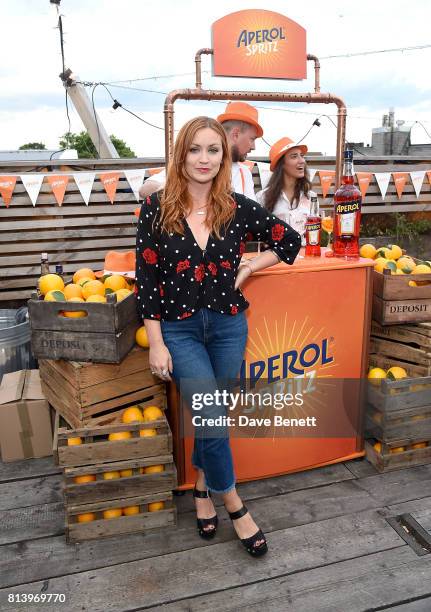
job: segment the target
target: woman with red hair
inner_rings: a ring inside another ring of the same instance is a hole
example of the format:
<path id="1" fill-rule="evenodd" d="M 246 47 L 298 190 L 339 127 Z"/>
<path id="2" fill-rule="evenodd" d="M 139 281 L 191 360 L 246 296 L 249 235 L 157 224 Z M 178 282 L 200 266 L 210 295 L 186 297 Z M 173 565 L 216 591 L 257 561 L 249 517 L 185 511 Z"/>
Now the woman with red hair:
<path id="1" fill-rule="evenodd" d="M 292 265 L 300 247 L 300 235 L 289 226 L 267 212 L 255 202 L 231 191 L 231 159 L 225 132 L 219 122 L 207 117 L 197 117 L 184 125 L 177 136 L 173 157 L 169 165 L 165 190 L 148 197 L 142 206 L 137 230 L 137 301 L 149 338 L 149 359 L 151 370 L 164 381 L 175 380 L 182 397 L 193 412 L 193 397 L 197 391 L 212 392 L 219 388 L 220 380 L 231 381 L 237 377 L 243 358 L 247 336 L 247 324 L 245 314 L 248 303 L 239 288 L 252 273 L 282 261 Z M 243 504 L 236 490 L 234 470 L 227 427 L 199 429 L 195 426 L 195 441 L 192 460 L 198 474 L 193 494 L 196 501 L 198 531 L 201 537 L 208 539 L 215 536 L 218 520 L 209 492 L 220 493 L 238 535 L 246 549 L 252 556 L 260 556 L 267 551 L 266 539 Z M 269 245 L 269 249 L 254 259 L 241 262 L 246 240 L 260 240 Z M 228 406 L 214 406 L 199 408 L 199 416 L 208 419 L 226 414 Z"/>

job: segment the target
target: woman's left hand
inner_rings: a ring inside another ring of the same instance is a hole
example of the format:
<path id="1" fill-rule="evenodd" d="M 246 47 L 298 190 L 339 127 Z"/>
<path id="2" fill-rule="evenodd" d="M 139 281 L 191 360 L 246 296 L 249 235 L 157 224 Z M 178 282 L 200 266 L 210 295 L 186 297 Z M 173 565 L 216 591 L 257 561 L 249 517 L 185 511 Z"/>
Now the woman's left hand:
<path id="1" fill-rule="evenodd" d="M 244 264 L 240 264 L 238 270 L 234 288 L 236 289 L 240 288 L 245 281 L 251 274 L 251 270 L 249 266 Z"/>

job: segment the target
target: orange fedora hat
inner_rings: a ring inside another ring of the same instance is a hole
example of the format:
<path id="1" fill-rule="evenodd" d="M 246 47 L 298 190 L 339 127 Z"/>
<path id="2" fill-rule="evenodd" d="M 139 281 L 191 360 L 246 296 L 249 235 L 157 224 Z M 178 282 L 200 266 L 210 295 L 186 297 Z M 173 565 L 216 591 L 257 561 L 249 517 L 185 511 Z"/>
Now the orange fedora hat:
<path id="1" fill-rule="evenodd" d="M 283 137 L 276 142 L 271 148 L 269 153 L 270 161 L 270 170 L 273 172 L 278 162 L 285 154 L 289 150 L 293 148 L 299 147 L 304 155 L 308 152 L 308 148 L 306 145 L 295 143 L 291 139 L 287 137 Z"/>
<path id="2" fill-rule="evenodd" d="M 136 255 L 134 251 L 121 252 L 115 251 L 110 251 L 106 253 L 104 264 L 104 270 L 95 272 L 95 276 L 99 278 L 109 274 L 117 274 L 129 277 L 130 278 L 135 278 Z"/>
<path id="3" fill-rule="evenodd" d="M 263 130 L 258 121 L 258 112 L 256 108 L 244 102 L 229 102 L 226 107 L 225 112 L 218 116 L 217 119 L 220 123 L 231 120 L 242 121 L 255 127 L 257 131 L 257 137 L 259 138 L 263 136 Z"/>

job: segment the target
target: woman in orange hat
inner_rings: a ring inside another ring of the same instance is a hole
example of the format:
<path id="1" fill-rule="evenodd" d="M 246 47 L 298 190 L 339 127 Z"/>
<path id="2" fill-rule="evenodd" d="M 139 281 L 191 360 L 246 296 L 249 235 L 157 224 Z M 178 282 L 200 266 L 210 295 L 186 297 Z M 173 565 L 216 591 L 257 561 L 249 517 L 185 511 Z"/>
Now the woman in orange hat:
<path id="1" fill-rule="evenodd" d="M 218 121 L 207 117 L 197 117 L 184 125 L 177 136 L 164 192 L 148 196 L 141 209 L 137 234 L 137 301 L 149 338 L 149 361 L 152 372 L 165 381 L 174 379 L 182 397 L 192 412 L 195 429 L 195 441 L 192 461 L 198 473 L 194 491 L 199 535 L 206 540 L 215 536 L 218 520 L 209 491 L 220 494 L 238 535 L 250 556 L 260 556 L 267 551 L 266 539 L 243 504 L 236 490 L 234 469 L 226 420 L 230 406 L 217 401 L 218 381 L 235 379 L 240 371 L 247 339 L 247 324 L 245 313 L 248 303 L 239 289 L 250 274 L 282 261 L 292 265 L 300 247 L 300 235 L 286 224 L 267 212 L 253 200 L 231 190 L 231 157 L 225 131 Z M 241 257 L 247 240 L 261 240 L 270 246 L 268 250 L 242 264 Z M 202 404 L 203 396 L 212 393 L 213 402 Z M 222 417 L 222 425 L 216 425 L 217 418 Z"/>
<path id="2" fill-rule="evenodd" d="M 288 223 L 301 235 L 302 244 L 305 245 L 305 226 L 306 218 L 310 211 L 310 193 L 311 183 L 309 179 L 306 162 L 304 156 L 308 150 L 306 145 L 294 143 L 289 137 L 283 137 L 270 148 L 270 170 L 273 172 L 266 188 L 257 193 L 256 199 L 264 208 Z"/>

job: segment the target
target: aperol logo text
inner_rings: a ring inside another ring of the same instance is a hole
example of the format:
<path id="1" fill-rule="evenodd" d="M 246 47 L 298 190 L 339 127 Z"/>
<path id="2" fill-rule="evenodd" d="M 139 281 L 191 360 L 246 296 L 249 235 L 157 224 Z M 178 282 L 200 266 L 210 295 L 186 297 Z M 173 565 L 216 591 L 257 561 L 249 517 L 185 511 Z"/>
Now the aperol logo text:
<path id="1" fill-rule="evenodd" d="M 336 208 L 336 213 L 339 214 L 343 214 L 355 212 L 360 210 L 360 203 L 359 201 L 355 201 L 347 204 L 338 204 Z"/>
<path id="2" fill-rule="evenodd" d="M 324 338 L 319 344 L 313 342 L 306 345 L 300 350 L 292 349 L 281 354 L 269 356 L 266 360 L 260 360 L 248 363 L 244 360 L 241 367 L 240 374 L 240 380 L 249 379 L 253 387 L 260 378 L 264 378 L 268 380 L 268 384 L 288 378 L 289 375 L 303 376 L 311 368 L 317 365 L 322 366 L 334 362 L 334 357 L 329 354 L 328 339 Z"/>
<path id="3" fill-rule="evenodd" d="M 278 50 L 277 44 L 279 40 L 286 40 L 284 33 L 283 27 L 272 27 L 274 28 L 252 31 L 242 30 L 238 38 L 237 47 L 244 47 L 246 51 L 246 56 L 254 55 L 257 53 L 268 53 L 277 52 Z"/>

